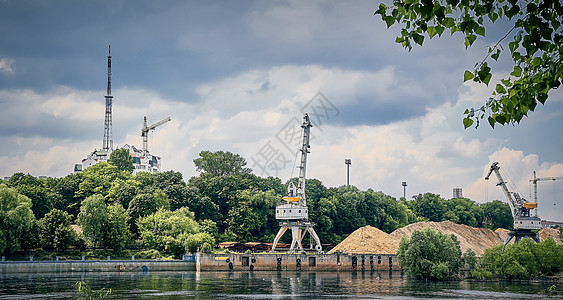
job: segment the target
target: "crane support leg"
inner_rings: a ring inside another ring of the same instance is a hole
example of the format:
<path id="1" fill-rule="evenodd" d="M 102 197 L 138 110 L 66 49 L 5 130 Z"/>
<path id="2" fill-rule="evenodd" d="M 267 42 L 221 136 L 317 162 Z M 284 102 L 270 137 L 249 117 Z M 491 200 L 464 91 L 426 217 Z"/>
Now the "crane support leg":
<path id="1" fill-rule="evenodd" d="M 315 250 L 320 253 L 321 251 L 322 253 L 322 245 L 318 236 L 314 230 L 313 227 L 308 227 L 307 230 L 309 233 L 314 239 L 316 243 Z"/>
<path id="2" fill-rule="evenodd" d="M 301 242 L 303 234 L 302 233 L 303 231 L 301 227 L 297 227 L 293 226 L 295 227 L 291 227 L 292 237 L 292 242 L 290 247 L 289 252 L 293 253 L 297 250 L 303 250 L 303 248 Z"/>
<path id="3" fill-rule="evenodd" d="M 274 240 L 272 247 L 271 252 L 274 252 L 278 242 L 279 242 L 279 240 L 287 230 L 290 227 L 285 226 L 281 226 Z"/>
<path id="4" fill-rule="evenodd" d="M 537 243 L 539 243 L 540 242 L 539 237 L 536 233 L 530 230 L 513 230 L 508 233 L 508 236 L 504 243 L 504 247 L 505 246 L 513 239 L 511 238 L 515 238 L 515 243 L 517 243 L 523 238 L 530 238 Z"/>

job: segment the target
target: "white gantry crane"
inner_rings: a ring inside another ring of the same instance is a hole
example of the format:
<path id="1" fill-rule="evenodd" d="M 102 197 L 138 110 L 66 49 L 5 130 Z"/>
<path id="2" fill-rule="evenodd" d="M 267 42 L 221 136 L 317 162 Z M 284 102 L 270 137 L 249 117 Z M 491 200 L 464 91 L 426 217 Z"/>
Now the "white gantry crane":
<path id="1" fill-rule="evenodd" d="M 307 113 L 303 118 L 303 139 L 301 149 L 301 159 L 299 169 L 300 169 L 298 183 L 296 188 L 293 182 L 289 183 L 287 196 L 282 198 L 282 202 L 276 206 L 276 219 L 281 220 L 280 225 L 281 227 L 274 240 L 271 251 L 274 252 L 280 239 L 288 229 L 291 229 L 292 237 L 292 242 L 288 252 L 294 253 L 298 250 L 304 250 L 302 243 L 303 239 L 308 232 L 315 241 L 315 247 L 310 243 L 310 250 L 315 250 L 322 253 L 322 246 L 319 238 L 313 228 L 315 224 L 308 220 L 308 209 L 305 196 L 305 181 L 307 157 L 310 147 L 309 143 L 311 122 Z"/>
<path id="2" fill-rule="evenodd" d="M 508 201 L 513 218 L 513 230 L 509 232 L 508 237 L 503 245 L 507 245 L 514 236 L 516 244 L 522 237 L 531 237 L 534 241 L 539 242 L 539 239 L 536 233 L 531 230 L 541 229 L 541 219 L 537 217 L 537 202 L 530 202 L 525 199 L 521 198 L 517 192 L 510 192 L 499 171 L 500 167 L 498 162 L 494 162 L 491 166 L 485 180 L 488 180 L 492 172 L 494 172 L 498 178 L 499 182 L 496 184 L 503 189 Z M 536 208 L 535 216 L 531 216 L 531 211 Z"/>
<path id="3" fill-rule="evenodd" d="M 169 117 L 149 126 L 147 126 L 147 118 L 148 117 L 144 116 L 144 123 L 143 127 L 141 131 L 141 135 L 143 139 L 143 153 L 145 154 L 149 152 L 148 149 L 148 133 L 153 130 L 157 127 L 171 120 L 170 117 Z"/>
<path id="4" fill-rule="evenodd" d="M 549 181 L 549 180 L 553 181 L 561 179 L 563 179 L 563 177 L 548 177 L 538 178 L 536 177 L 536 173 L 534 170 L 533 174 L 533 178 L 529 181 L 533 183 L 534 189 L 534 200 L 537 204 L 537 182 L 540 181 Z"/>

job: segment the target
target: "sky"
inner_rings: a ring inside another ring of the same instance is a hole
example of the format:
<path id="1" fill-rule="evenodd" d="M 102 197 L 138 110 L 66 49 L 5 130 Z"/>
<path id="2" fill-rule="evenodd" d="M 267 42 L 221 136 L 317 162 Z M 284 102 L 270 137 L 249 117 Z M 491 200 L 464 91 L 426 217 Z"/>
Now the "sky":
<path id="1" fill-rule="evenodd" d="M 496 200 L 507 201 L 493 176 L 489 181 L 483 180 L 493 162 L 498 162 L 511 190 L 518 191 L 525 199 L 533 199 L 530 180 L 535 170 L 538 177 L 563 177 L 563 94 L 560 90 L 551 92 L 545 106 L 540 106 L 519 124 L 490 128 L 488 124 L 464 130 L 462 123 L 465 108 L 479 107 L 488 99 L 496 82 L 510 74 L 511 65 L 506 53 L 492 66 L 494 74 L 490 87 L 463 81 L 463 71 L 470 69 L 486 55 L 487 48 L 509 31 L 509 23 L 498 22 L 487 27 L 487 38 L 479 38 L 472 47 L 466 49 L 461 34 L 445 34 L 409 51 L 394 42 L 400 30 L 395 26 L 388 29 L 380 17 L 372 15 L 379 5 L 377 1 L 174 1 L 0 0 L 0 179 L 21 172 L 39 176 L 64 177 L 73 171 L 73 166 L 94 150 L 102 147 L 104 123 L 108 44 L 112 54 L 113 142 L 116 147 L 127 144 L 142 148 L 141 129 L 145 115 L 150 125 L 170 116 L 172 120 L 149 133 L 149 152 L 162 158 L 162 169 L 180 171 L 186 180 L 198 174 L 193 163 L 201 150 L 229 151 L 243 156 L 256 175 L 278 177 L 284 182 L 298 175 L 296 158 L 303 114 L 308 112 L 313 122 L 307 177 L 319 179 L 327 188 L 346 185 L 346 158 L 351 159 L 349 183 L 363 190 L 372 189 L 399 198 L 405 193 L 401 182 L 407 182 L 406 197 L 431 192 L 450 200 L 453 188 L 462 187 L 463 196 L 480 203 Z M 538 182 L 539 217 L 563 222 L 563 180 Z"/>

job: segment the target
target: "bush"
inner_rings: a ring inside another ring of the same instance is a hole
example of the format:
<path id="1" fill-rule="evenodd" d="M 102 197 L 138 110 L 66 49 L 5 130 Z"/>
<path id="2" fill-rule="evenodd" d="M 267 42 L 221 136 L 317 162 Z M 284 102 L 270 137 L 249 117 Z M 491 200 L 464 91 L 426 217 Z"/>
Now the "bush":
<path id="1" fill-rule="evenodd" d="M 447 235 L 429 228 L 425 228 L 422 230 L 415 230 L 409 239 L 403 237 L 400 243 L 397 257 L 400 265 L 409 276 L 426 279 L 441 280 L 456 278 L 462 265 L 461 254 L 461 250 L 458 240 L 454 234 Z"/>
<path id="2" fill-rule="evenodd" d="M 212 247 L 210 243 L 206 242 L 202 244 L 201 248 L 201 252 L 204 253 L 211 253 L 212 251 Z"/>
<path id="3" fill-rule="evenodd" d="M 470 270 L 474 270 L 476 268 L 477 264 L 477 259 L 476 254 L 472 249 L 468 249 L 463 255 L 463 260 Z"/>
<path id="4" fill-rule="evenodd" d="M 134 254 L 136 259 L 156 259 L 161 257 L 161 255 L 159 251 L 154 249 L 148 249 L 150 250 L 146 250 L 135 252 Z"/>
<path id="5" fill-rule="evenodd" d="M 199 248 L 205 243 L 212 244 L 214 243 L 214 239 L 210 234 L 206 233 L 198 233 L 196 234 L 188 235 L 185 239 L 183 243 L 185 250 L 185 252 L 189 252 L 192 253 L 198 251 L 198 247 Z"/>
<path id="6" fill-rule="evenodd" d="M 481 259 L 482 265 L 489 271 L 496 275 L 504 276 L 510 279 L 516 279 L 531 278 L 540 276 L 557 274 L 563 270 L 563 245 L 558 245 L 551 238 L 536 244 L 530 239 L 523 239 L 517 244 L 507 245 L 503 252 L 503 245 L 497 246 L 486 250 Z"/>
<path id="7" fill-rule="evenodd" d="M 492 279 L 493 277 L 493 273 L 489 271 L 482 269 L 480 270 L 476 270 L 470 271 L 470 277 L 476 279 L 485 280 Z"/>

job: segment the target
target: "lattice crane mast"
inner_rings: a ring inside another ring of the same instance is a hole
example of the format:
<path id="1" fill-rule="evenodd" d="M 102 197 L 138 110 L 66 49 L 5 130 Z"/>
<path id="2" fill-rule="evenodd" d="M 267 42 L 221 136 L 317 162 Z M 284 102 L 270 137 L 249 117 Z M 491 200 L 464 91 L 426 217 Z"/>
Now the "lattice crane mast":
<path id="1" fill-rule="evenodd" d="M 141 131 L 141 135 L 143 139 L 143 153 L 148 153 L 148 133 L 153 130 L 157 127 L 171 120 L 170 117 L 169 117 L 149 126 L 147 126 L 147 118 L 148 117 L 144 116 L 144 123 L 143 127 Z"/>
<path id="2" fill-rule="evenodd" d="M 494 162 L 491 166 L 485 180 L 488 180 L 494 171 L 499 181 L 496 185 L 501 187 L 507 198 L 513 218 L 513 230 L 509 232 L 508 237 L 504 244 L 508 244 L 513 237 L 516 237 L 516 243 L 523 237 L 529 237 L 533 239 L 537 242 L 539 242 L 537 235 L 531 230 L 541 229 L 541 219 L 537 217 L 537 210 L 535 218 L 531 216 L 530 213 L 532 209 L 537 209 L 537 202 L 530 202 L 523 198 L 516 192 L 510 192 L 500 173 L 500 167 L 498 162 Z"/>
<path id="3" fill-rule="evenodd" d="M 533 175 L 533 179 L 530 180 L 530 182 L 532 182 L 534 186 L 534 200 L 537 204 L 537 182 L 540 181 L 546 181 L 550 180 L 553 181 L 561 179 L 563 179 L 563 177 L 548 177 L 538 178 L 536 177 L 536 173 L 534 170 Z"/>

